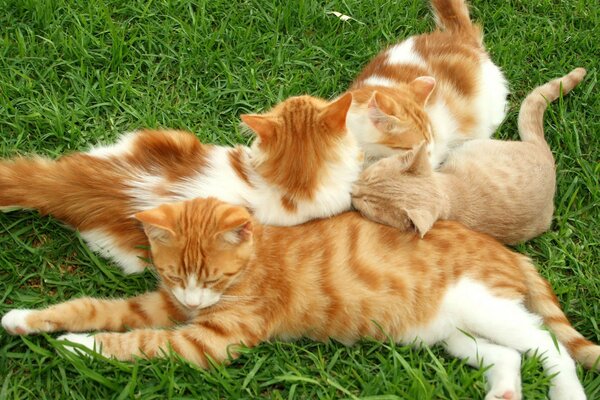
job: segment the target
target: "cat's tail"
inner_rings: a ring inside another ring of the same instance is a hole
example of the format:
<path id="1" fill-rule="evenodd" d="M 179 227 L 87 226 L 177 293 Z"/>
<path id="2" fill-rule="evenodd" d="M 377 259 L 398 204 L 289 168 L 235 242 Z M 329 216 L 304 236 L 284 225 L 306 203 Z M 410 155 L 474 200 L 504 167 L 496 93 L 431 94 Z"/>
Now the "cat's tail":
<path id="1" fill-rule="evenodd" d="M 473 23 L 470 18 L 468 7 L 465 0 L 432 0 L 431 2 L 434 14 L 438 27 L 454 34 L 460 35 L 473 40 L 479 45 L 482 46 L 483 37 L 481 27 L 477 24 Z"/>
<path id="2" fill-rule="evenodd" d="M 544 137 L 543 117 L 549 103 L 557 99 L 560 95 L 562 87 L 562 93 L 565 94 L 574 88 L 586 76 L 586 70 L 583 68 L 576 68 L 568 74 L 560 78 L 555 79 L 534 89 L 525 99 L 522 104 L 519 112 L 518 125 L 519 133 L 522 141 L 534 143 L 544 147 L 549 151 L 551 151 Z"/>
<path id="3" fill-rule="evenodd" d="M 120 226 L 126 226 L 125 230 L 131 230 L 132 215 L 141 209 L 153 207 L 155 200 L 168 200 L 172 195 L 166 187 L 168 181 L 181 179 L 198 170 L 204 163 L 209 150 L 193 134 L 179 131 L 144 130 L 124 135 L 116 145 L 96 148 L 86 153 L 74 153 L 55 160 L 41 157 L 23 157 L 0 161 L 0 209 L 20 208 L 35 209 L 44 214 L 50 214 L 75 228 L 82 230 L 111 225 L 118 231 Z"/>
<path id="4" fill-rule="evenodd" d="M 110 219 L 118 205 L 123 205 L 125 195 L 119 187 L 119 182 L 114 176 L 114 167 L 101 158 L 93 157 L 81 153 L 78 153 L 55 160 L 41 157 L 27 158 L 23 157 L 0 161 L 0 209 L 5 211 L 14 208 L 34 209 L 43 214 L 50 214 L 76 228 L 86 228 L 91 222 L 101 219 Z"/>
<path id="5" fill-rule="evenodd" d="M 528 309 L 543 317 L 544 322 L 550 330 L 554 333 L 556 337 L 568 350 L 573 357 L 587 368 L 594 368 L 600 371 L 600 346 L 584 338 L 570 323 L 562 310 L 554 293 L 549 283 L 541 277 L 539 273 L 529 258 L 524 256 L 519 256 L 521 259 L 520 265 L 525 276 L 528 289 L 527 300 L 527 304 Z"/>

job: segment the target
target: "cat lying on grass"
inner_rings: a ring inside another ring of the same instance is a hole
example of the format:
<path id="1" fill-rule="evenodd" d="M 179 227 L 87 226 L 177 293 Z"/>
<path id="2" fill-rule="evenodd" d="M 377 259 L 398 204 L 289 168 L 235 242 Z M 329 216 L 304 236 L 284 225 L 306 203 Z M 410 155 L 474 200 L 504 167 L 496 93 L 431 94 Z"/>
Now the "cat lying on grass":
<path id="1" fill-rule="evenodd" d="M 600 347 L 584 339 L 569 323 L 548 283 L 539 274 L 530 259 L 506 248 L 488 235 L 469 230 L 457 222 L 438 221 L 422 240 L 415 233 L 402 231 L 368 220 L 355 211 L 293 227 L 262 226 L 243 208 L 209 198 L 165 205 L 136 214 L 150 240 L 154 265 L 162 282 L 158 290 L 127 299 L 80 298 L 39 310 L 15 309 L 3 316 L 2 325 L 10 334 L 68 331 L 62 338 L 121 360 L 131 360 L 135 357 L 161 357 L 171 349 L 196 365 L 208 367 L 208 356 L 219 363 L 237 355 L 236 345 L 254 346 L 266 340 L 308 337 L 317 340 L 333 339 L 349 345 L 364 337 L 408 343 L 442 344 L 450 354 L 465 359 L 472 366 L 486 365 L 489 390 L 486 399 L 521 399 L 520 354 L 532 350 L 544 355 L 542 361 L 546 374 L 555 374 L 549 395 L 552 400 L 586 399 L 571 356 L 589 368 L 598 368 Z M 88 337 L 85 331 L 101 331 Z"/>
<path id="2" fill-rule="evenodd" d="M 562 90 L 566 94 L 584 78 L 586 71 L 582 68 L 577 68 L 564 77 L 553 80 L 533 90 L 522 103 L 519 116 L 519 132 L 522 141 L 506 141 L 487 139 L 472 140 L 453 150 L 445 163 L 436 172 L 429 166 L 426 147 L 422 145 L 405 154 L 381 160 L 364 171 L 353 188 L 353 204 L 356 209 L 372 220 L 405 230 L 416 228 L 422 237 L 427 233 L 437 219 L 456 220 L 475 230 L 486 233 L 505 243 L 515 243 L 528 240 L 545 232 L 550 226 L 554 208 L 553 201 L 555 190 L 555 163 L 550 149 L 544 138 L 543 117 L 548 103 L 558 98 Z"/>
<path id="3" fill-rule="evenodd" d="M 147 240 L 139 223 L 131 215 L 165 203 L 200 197 L 212 196 L 231 203 L 248 207 L 260 222 L 276 225 L 295 225 L 311 219 L 331 216 L 351 209 L 351 189 L 362 168 L 363 153 L 353 136 L 346 131 L 345 120 L 352 98 L 350 93 L 333 102 L 307 96 L 289 98 L 266 113 L 241 116 L 247 125 L 258 134 L 250 148 L 243 146 L 232 147 L 203 144 L 191 133 L 168 130 L 143 130 L 122 136 L 118 143 L 64 156 L 56 160 L 41 157 L 17 158 L 0 161 L 0 209 L 27 208 L 50 214 L 78 230 L 91 249 L 116 262 L 126 273 L 141 272 L 145 267 Z M 294 123 L 299 114 L 303 116 L 304 125 Z M 274 124 L 264 121 L 277 120 Z"/>

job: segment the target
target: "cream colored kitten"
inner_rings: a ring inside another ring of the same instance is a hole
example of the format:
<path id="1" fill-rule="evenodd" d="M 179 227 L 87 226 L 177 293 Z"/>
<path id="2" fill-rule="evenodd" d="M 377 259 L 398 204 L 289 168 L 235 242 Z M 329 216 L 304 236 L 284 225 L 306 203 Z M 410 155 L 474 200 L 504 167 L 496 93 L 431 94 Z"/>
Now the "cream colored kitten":
<path id="1" fill-rule="evenodd" d="M 388 158 L 380 161 L 364 171 L 354 189 L 353 205 L 364 215 L 373 220 L 403 229 L 410 229 L 413 225 L 423 237 L 437 219 L 457 220 L 474 229 L 491 235 L 505 243 L 514 243 L 530 239 L 544 232 L 550 227 L 553 210 L 553 199 L 555 191 L 555 168 L 553 156 L 544 138 L 543 115 L 549 101 L 555 100 L 559 95 L 562 86 L 563 93 L 567 93 L 581 81 L 587 72 L 582 68 L 577 68 L 563 78 L 556 79 L 532 91 L 522 104 L 519 116 L 519 131 L 522 141 L 503 141 L 487 139 L 471 140 L 452 152 L 447 161 L 438 171 L 432 171 L 428 161 L 425 146 L 421 145 L 407 154 Z"/>

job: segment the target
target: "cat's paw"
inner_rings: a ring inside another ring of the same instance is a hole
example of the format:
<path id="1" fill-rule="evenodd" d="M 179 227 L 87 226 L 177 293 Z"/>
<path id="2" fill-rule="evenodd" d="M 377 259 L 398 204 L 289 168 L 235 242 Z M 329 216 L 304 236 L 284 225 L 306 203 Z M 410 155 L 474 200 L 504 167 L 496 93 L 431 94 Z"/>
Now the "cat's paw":
<path id="1" fill-rule="evenodd" d="M 498 388 L 490 390 L 486 395 L 485 400 L 521 400 L 522 395 L 520 390 L 515 390 L 512 388 L 502 388 L 498 387 Z"/>
<path id="2" fill-rule="evenodd" d="M 96 343 L 93 335 L 85 334 L 72 333 L 68 333 L 57 337 L 58 340 L 66 341 L 78 344 L 86 348 L 101 354 L 101 351 L 99 347 Z M 64 344 L 65 349 L 71 352 L 79 354 L 84 354 L 79 349 L 68 344 Z"/>
<path id="3" fill-rule="evenodd" d="M 26 335 L 37 332 L 27 323 L 27 317 L 31 315 L 35 310 L 23 309 L 13 309 L 3 316 L 1 322 L 2 326 L 9 334 L 14 335 Z"/>
<path id="4" fill-rule="evenodd" d="M 522 400 L 522 392 L 520 370 L 516 369 L 517 373 L 513 376 L 507 375 L 494 381 L 490 389 L 485 398 L 485 400 Z"/>
<path id="5" fill-rule="evenodd" d="M 502 359 L 494 364 L 489 370 L 487 375 L 488 379 L 489 390 L 484 400 L 522 400 L 521 365 L 521 355 L 514 350 L 505 348 L 503 351 Z"/>

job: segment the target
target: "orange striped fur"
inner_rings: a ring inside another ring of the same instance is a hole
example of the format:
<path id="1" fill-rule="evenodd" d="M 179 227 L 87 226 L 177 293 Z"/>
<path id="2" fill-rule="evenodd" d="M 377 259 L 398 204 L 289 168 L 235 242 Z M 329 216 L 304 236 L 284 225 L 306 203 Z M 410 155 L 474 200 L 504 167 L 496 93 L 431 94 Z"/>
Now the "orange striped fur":
<path id="1" fill-rule="evenodd" d="M 354 142 L 348 135 L 345 122 L 347 113 L 352 101 L 352 95 L 346 95 L 331 104 L 320 98 L 308 96 L 300 96 L 288 98 L 266 113 L 259 115 L 242 115 L 242 121 L 258 135 L 259 140 L 255 141 L 254 146 L 260 149 L 265 154 L 261 164 L 256 166 L 256 170 L 270 183 L 276 187 L 286 188 L 286 197 L 281 199 L 293 208 L 299 199 L 313 199 L 326 170 L 322 165 L 339 159 L 334 143 L 344 141 Z"/>
<path id="2" fill-rule="evenodd" d="M 151 243 L 154 263 L 162 281 L 161 290 L 131 299 L 117 300 L 78 299 L 39 311 L 16 310 L 6 315 L 1 322 L 13 334 L 66 330 L 74 332 L 93 330 L 105 331 L 92 336 L 69 334 L 67 339 L 97 347 L 103 354 L 125 360 L 134 356 L 159 357 L 170 348 L 192 362 L 207 367 L 207 357 L 224 362 L 238 345 L 254 346 L 263 341 L 279 338 L 290 339 L 306 336 L 318 340 L 334 339 L 350 345 L 364 336 L 384 340 L 389 336 L 398 342 L 410 343 L 416 340 L 431 344 L 445 340 L 464 338 L 463 332 L 502 344 L 522 335 L 540 338 L 533 344 L 514 344 L 516 350 L 524 352 L 541 342 L 549 344 L 545 351 L 551 352 L 554 345 L 549 334 L 540 328 L 538 318 L 542 318 L 556 336 L 578 360 L 591 367 L 600 354 L 599 347 L 583 338 L 568 322 L 547 282 L 540 276 L 528 258 L 511 251 L 487 235 L 471 231 L 456 222 L 438 222 L 424 238 L 369 221 L 353 212 L 293 227 L 271 227 L 258 224 L 246 209 L 211 199 L 197 199 L 187 202 L 170 204 L 138 214 L 137 218 L 143 222 Z M 195 289 L 200 293 L 218 293 L 219 299 L 203 307 L 186 305 Z M 570 367 L 568 363 L 554 383 L 562 390 L 569 386 Z M 488 324 L 506 324 L 510 338 L 495 335 L 495 328 L 486 331 Z M 502 310 L 506 307 L 508 316 L 495 311 L 493 322 L 487 322 L 491 310 L 479 310 L 487 303 Z M 459 297 L 469 303 L 453 305 Z M 454 354 L 458 349 L 448 345 L 448 350 Z M 111 333 L 128 329 L 134 329 L 124 333 Z M 514 324 L 521 318 L 524 326 Z M 163 331 L 158 326 L 173 327 Z"/>

